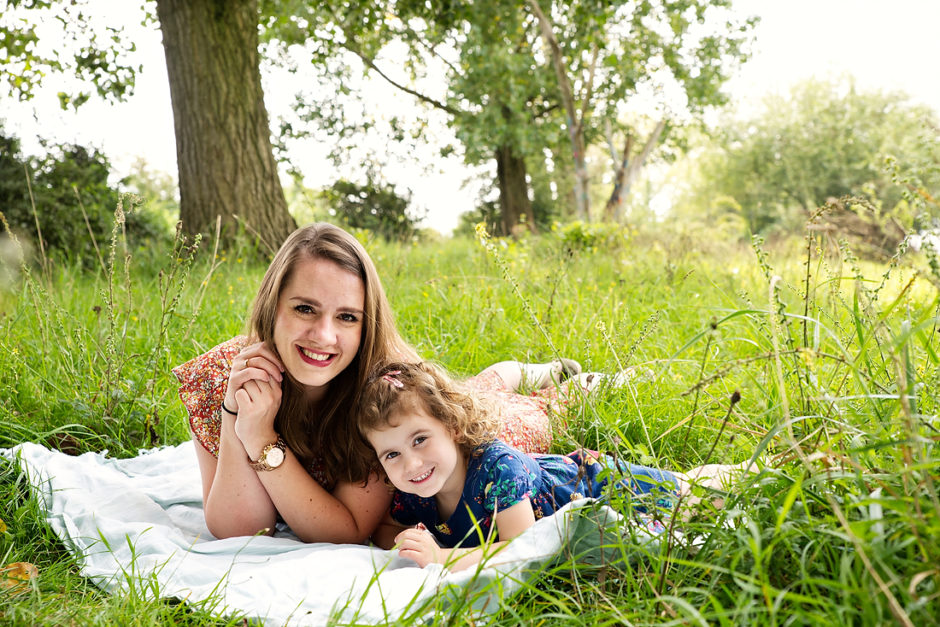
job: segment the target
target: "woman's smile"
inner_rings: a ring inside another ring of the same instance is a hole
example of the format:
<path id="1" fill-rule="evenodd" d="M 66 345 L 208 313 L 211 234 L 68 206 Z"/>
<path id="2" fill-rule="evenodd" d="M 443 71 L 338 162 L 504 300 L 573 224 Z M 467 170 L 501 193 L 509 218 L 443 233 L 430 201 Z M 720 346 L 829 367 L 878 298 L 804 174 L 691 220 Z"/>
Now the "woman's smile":
<path id="1" fill-rule="evenodd" d="M 327 366 L 336 355 L 331 353 L 318 352 L 299 346 L 297 348 L 301 355 L 301 357 L 305 362 L 315 366 Z"/>
<path id="2" fill-rule="evenodd" d="M 305 387 L 306 391 L 314 400 L 325 392 L 327 385 L 353 362 L 360 348 L 364 316 L 365 287 L 360 277 L 329 260 L 318 258 L 308 258 L 297 262 L 279 297 L 274 328 L 274 344 L 286 370 L 293 379 Z"/>

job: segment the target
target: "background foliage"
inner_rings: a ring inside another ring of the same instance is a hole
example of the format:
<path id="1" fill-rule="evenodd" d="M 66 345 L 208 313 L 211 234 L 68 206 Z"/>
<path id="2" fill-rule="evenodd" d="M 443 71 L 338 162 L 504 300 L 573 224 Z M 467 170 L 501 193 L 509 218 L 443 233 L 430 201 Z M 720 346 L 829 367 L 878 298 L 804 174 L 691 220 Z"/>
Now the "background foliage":
<path id="1" fill-rule="evenodd" d="M 15 137 L 8 136 L 0 129 L 0 207 L 10 227 L 36 252 L 66 263 L 76 262 L 87 268 L 102 267 L 104 262 L 102 249 L 110 239 L 119 192 L 109 181 L 111 166 L 106 156 L 96 150 L 76 145 L 47 145 L 43 157 L 25 156 L 21 154 L 19 142 Z M 127 235 L 127 244 L 132 248 L 169 245 L 171 233 L 165 218 L 160 217 L 160 207 L 142 211 L 128 211 L 123 227 Z"/>

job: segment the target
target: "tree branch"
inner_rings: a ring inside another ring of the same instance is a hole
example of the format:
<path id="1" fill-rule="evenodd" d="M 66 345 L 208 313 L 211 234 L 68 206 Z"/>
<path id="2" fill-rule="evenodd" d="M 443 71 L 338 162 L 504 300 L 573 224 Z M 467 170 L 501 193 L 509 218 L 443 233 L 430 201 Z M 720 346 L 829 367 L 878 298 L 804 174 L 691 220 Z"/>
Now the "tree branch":
<path id="1" fill-rule="evenodd" d="M 442 102 L 398 82 L 389 76 L 377 66 L 373 58 L 363 53 L 352 43 L 353 39 L 348 31 L 345 33 L 346 37 L 346 41 L 342 46 L 357 56 L 367 67 L 375 72 L 388 83 L 400 90 L 412 96 L 425 103 L 454 115 L 458 115 L 462 112 Z"/>

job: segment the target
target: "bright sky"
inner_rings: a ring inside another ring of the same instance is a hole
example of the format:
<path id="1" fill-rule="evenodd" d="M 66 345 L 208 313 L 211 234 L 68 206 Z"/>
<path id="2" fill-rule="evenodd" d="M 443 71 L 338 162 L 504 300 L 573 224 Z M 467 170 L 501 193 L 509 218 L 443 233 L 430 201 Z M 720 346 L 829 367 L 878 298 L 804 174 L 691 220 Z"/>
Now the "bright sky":
<path id="1" fill-rule="evenodd" d="M 740 13 L 760 15 L 753 57 L 731 84 L 732 100 L 742 106 L 754 105 L 769 91 L 786 91 L 792 84 L 811 77 L 834 78 L 850 73 L 863 89 L 900 90 L 940 112 L 940 81 L 936 80 L 936 65 L 940 57 L 940 39 L 936 30 L 940 20 L 940 0 L 734 0 Z M 38 151 L 38 137 L 64 142 L 68 141 L 98 146 L 108 155 L 119 174 L 124 175 L 139 155 L 153 168 L 176 174 L 175 142 L 171 107 L 160 35 L 156 30 L 135 35 L 139 63 L 145 65 L 131 100 L 113 106 L 91 101 L 77 114 L 58 110 L 55 85 L 47 85 L 32 103 L 21 104 L 3 98 L 5 127 L 20 136 L 26 152 Z M 430 208 L 427 225 L 447 233 L 457 224 L 457 215 L 472 208 L 477 190 L 461 190 L 467 172 L 459 161 L 444 162 L 431 150 L 423 157 L 437 166 L 430 172 L 418 172 L 413 163 L 400 163 L 385 172 L 386 178 L 412 189 L 414 204 Z M 293 156 L 295 163 L 307 177 L 307 185 L 326 185 L 340 174 L 332 171 L 312 145 L 308 150 Z M 122 0 L 100 0 L 113 23 L 134 23 L 134 17 L 118 21 L 129 10 Z M 267 81 L 268 105 L 274 115 L 290 102 L 290 93 L 275 95 L 276 86 Z M 387 93 L 375 99 L 386 103 Z"/>

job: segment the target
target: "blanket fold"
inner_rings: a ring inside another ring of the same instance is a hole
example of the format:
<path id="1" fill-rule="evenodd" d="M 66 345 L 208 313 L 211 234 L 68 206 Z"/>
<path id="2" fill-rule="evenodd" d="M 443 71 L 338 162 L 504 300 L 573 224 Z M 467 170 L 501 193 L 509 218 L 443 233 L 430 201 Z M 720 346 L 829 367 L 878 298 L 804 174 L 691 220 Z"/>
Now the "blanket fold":
<path id="1" fill-rule="evenodd" d="M 21 464 L 50 525 L 80 563 L 82 573 L 106 591 L 124 593 L 133 585 L 139 594 L 181 598 L 193 603 L 204 603 L 219 615 L 239 613 L 271 625 L 320 625 L 331 619 L 341 623 L 380 623 L 407 617 L 417 620 L 447 609 L 449 603 L 470 603 L 481 612 L 496 611 L 534 570 L 541 567 L 567 547 L 599 543 L 598 524 L 609 526 L 619 516 L 606 506 L 580 507 L 584 500 L 567 505 L 555 515 L 541 520 L 487 562 L 486 567 L 453 573 L 436 564 L 422 569 L 393 552 L 366 546 L 301 542 L 286 529 L 269 536 L 214 539 L 204 524 L 198 466 L 191 441 L 176 446 L 142 451 L 136 458 L 110 459 L 107 452 L 70 456 L 30 442 L 0 451 L 1 456 Z"/>

